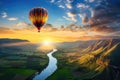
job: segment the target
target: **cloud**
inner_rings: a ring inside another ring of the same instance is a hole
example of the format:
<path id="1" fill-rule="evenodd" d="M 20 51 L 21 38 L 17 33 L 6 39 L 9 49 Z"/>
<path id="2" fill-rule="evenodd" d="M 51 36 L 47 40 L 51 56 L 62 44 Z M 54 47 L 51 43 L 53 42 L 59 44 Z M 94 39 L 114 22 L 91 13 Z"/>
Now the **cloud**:
<path id="1" fill-rule="evenodd" d="M 49 24 L 45 25 L 41 30 L 41 33 L 38 33 L 36 28 L 33 25 L 32 30 L 27 29 L 31 26 L 28 26 L 25 30 L 25 28 L 21 30 L 19 28 L 18 30 L 13 28 L 4 28 L 0 27 L 0 34 L 1 34 L 0 38 L 12 38 L 23 39 L 28 40 L 32 42 L 39 42 L 47 39 L 48 38 L 52 39 L 53 42 L 68 42 L 68 41 L 70 42 L 80 40 L 94 40 L 113 38 L 119 37 L 120 39 L 120 31 L 116 31 L 111 28 L 106 27 L 106 26 L 96 27 L 97 26 L 91 27 L 91 31 L 90 29 L 89 34 L 84 30 L 78 26 L 77 26 L 74 24 L 69 25 L 65 28 L 66 27 L 62 27 L 65 29 L 61 31 L 60 29 L 53 28 L 51 24 Z M 20 26 L 23 24 L 21 23 L 16 24 L 19 26 Z M 44 30 L 45 29 L 53 29 L 49 31 Z M 75 29 L 80 29 L 77 31 L 75 31 Z M 32 37 L 34 36 L 35 38 Z M 18 28 L 17 26 L 16 28 Z M 27 34 L 29 35 L 26 35 Z"/>
<path id="2" fill-rule="evenodd" d="M 0 13 L 2 14 L 2 18 L 6 18 L 7 17 L 7 13 L 6 12 L 2 12 L 4 13 Z"/>
<path id="3" fill-rule="evenodd" d="M 14 33 L 12 29 L 11 31 L 11 29 L 6 27 L 7 28 L 4 27 L 0 27 L 0 33 L 6 34 L 10 34 Z M 3 37 L 5 37 L 4 35 Z M 1 36 L 2 38 L 2 35 Z"/>
<path id="4" fill-rule="evenodd" d="M 62 5 L 59 5 L 58 7 L 62 8 L 66 8 Z"/>
<path id="5" fill-rule="evenodd" d="M 59 29 L 57 28 L 56 28 L 51 24 L 48 23 L 46 24 L 42 27 L 42 31 L 51 32 L 57 31 Z"/>
<path id="6" fill-rule="evenodd" d="M 71 4 L 66 4 L 66 6 L 68 9 L 72 9 L 72 8 Z"/>
<path id="7" fill-rule="evenodd" d="M 61 0 L 56 1 L 59 3 L 63 1 Z"/>
<path id="8" fill-rule="evenodd" d="M 120 12 L 120 1 L 115 3 L 114 4 L 111 0 L 110 2 L 101 2 L 100 5 L 96 6 L 96 7 L 91 9 L 92 17 L 97 18 L 110 17 L 114 17 L 112 18 L 116 17 L 117 18 L 119 16 Z M 119 0 L 115 0 L 117 1 Z M 103 3 L 104 3 L 104 4 L 103 5 Z"/>
<path id="9" fill-rule="evenodd" d="M 91 3 L 95 1 L 96 0 L 85 0 L 86 2 L 90 2 Z"/>
<path id="10" fill-rule="evenodd" d="M 108 33 L 112 33 L 117 31 L 113 29 L 115 28 L 108 27 L 104 25 L 101 25 L 97 27 L 96 26 L 92 26 L 91 29 L 92 31 L 97 32 Z"/>
<path id="11" fill-rule="evenodd" d="M 64 19 L 70 21 L 71 21 L 71 19 L 65 16 L 63 16 Z"/>
<path id="12" fill-rule="evenodd" d="M 79 14 L 79 15 L 82 20 L 82 22 L 83 24 L 88 22 L 89 20 L 88 16 L 86 15 L 88 14 L 83 13 L 85 14 Z"/>
<path id="13" fill-rule="evenodd" d="M 69 3 L 71 3 L 75 0 L 66 0 L 68 4 Z"/>
<path id="14" fill-rule="evenodd" d="M 53 3 L 56 1 L 54 0 L 49 1 L 52 3 Z"/>
<path id="15" fill-rule="evenodd" d="M 69 18 L 72 18 L 70 19 L 74 22 L 77 22 L 76 16 L 77 15 L 71 12 L 68 12 L 67 14 Z"/>
<path id="16" fill-rule="evenodd" d="M 27 23 L 23 22 L 19 22 L 15 24 L 15 28 L 20 29 L 27 28 L 31 27 L 31 25 Z"/>
<path id="17" fill-rule="evenodd" d="M 20 22 L 15 25 L 18 27 L 24 26 L 28 25 L 24 22 Z"/>
<path id="18" fill-rule="evenodd" d="M 77 8 L 89 8 L 89 6 L 82 3 L 78 3 L 80 4 L 77 4 Z"/>
<path id="19" fill-rule="evenodd" d="M 14 25 L 15 27 L 13 28 L 18 29 L 22 29 L 29 30 L 33 30 L 35 27 L 31 24 L 24 22 L 19 22 Z"/>
<path id="20" fill-rule="evenodd" d="M 94 17 L 95 13 L 94 15 L 94 10 L 92 9 L 90 9 L 91 15 L 91 17 Z"/>
<path id="21" fill-rule="evenodd" d="M 82 20 L 82 23 L 90 23 L 90 30 L 85 29 L 87 30 L 82 29 L 80 26 L 69 25 L 65 25 L 65 27 L 63 27 L 65 31 L 60 31 L 57 29 L 53 27 L 50 27 L 50 24 L 45 25 L 41 30 L 41 33 L 39 34 L 37 34 L 37 29 L 32 25 L 24 22 L 20 22 L 15 25 L 15 26 L 17 29 L 21 28 L 24 30 L 17 30 L 14 32 L 18 35 L 12 34 L 14 35 L 7 35 L 9 36 L 8 37 L 19 38 L 24 38 L 34 39 L 31 37 L 35 36 L 36 38 L 33 40 L 30 41 L 39 40 L 39 42 L 42 38 L 43 37 L 49 37 L 47 36 L 53 37 L 58 40 L 65 41 L 63 40 L 69 39 L 71 39 L 66 41 L 75 40 L 80 40 L 85 39 L 83 40 L 91 39 L 106 38 L 111 37 L 109 38 L 116 36 L 116 35 L 119 36 L 120 34 L 120 29 L 119 25 L 120 21 L 120 3 L 110 3 L 115 1 L 113 0 L 112 0 L 108 2 L 110 4 L 105 4 L 107 3 L 103 2 L 108 0 L 98 0 L 98 1 L 92 0 L 85 0 L 89 2 L 86 2 L 84 5 L 81 0 L 50 0 L 52 3 L 56 1 L 57 6 L 57 7 L 64 8 L 66 9 L 67 13 L 67 15 L 64 15 L 63 18 L 69 21 L 77 22 L 79 20 L 77 20 L 79 16 Z M 4 28 L 3 37 L 5 36 L 7 37 L 6 35 L 4 35 L 5 31 L 9 32 L 9 30 L 7 29 L 5 30 Z M 72 27 L 73 31 L 75 32 L 72 32 L 72 30 L 67 30 L 66 27 L 71 29 Z M 90 17 L 89 10 L 91 10 L 91 18 L 88 17 Z M 25 34 L 31 34 L 26 36 L 24 37 L 23 35 Z M 45 31 L 49 29 L 52 29 L 52 31 Z M 99 6 L 96 2 L 97 2 L 99 1 Z M 87 26 L 83 27 L 85 28 L 89 27 Z M 59 5 L 57 2 L 60 2 Z M 75 29 L 78 29 L 76 32 Z M 3 30 L 1 31 L 0 34 Z M 69 5 L 66 5 L 67 4 Z"/>
<path id="22" fill-rule="evenodd" d="M 10 21 L 14 21 L 19 19 L 17 18 L 12 17 L 7 19 Z"/>
<path id="23" fill-rule="evenodd" d="M 96 0 L 89 0 L 89 2 L 94 2 Z"/>
<path id="24" fill-rule="evenodd" d="M 58 31 L 60 30 L 54 31 L 49 31 L 49 32 L 41 30 L 41 33 L 38 33 L 36 29 L 31 31 L 32 30 L 27 30 L 23 29 L 25 30 L 14 30 L 14 33 L 11 33 L 10 30 L 8 30 L 6 31 L 10 33 L 2 32 L 0 32 L 1 35 L 0 38 L 12 38 L 23 39 L 28 40 L 32 42 L 38 42 L 43 41 L 47 39 L 51 39 L 51 41 L 56 42 L 70 42 L 80 40 L 92 40 L 99 39 L 97 40 L 102 39 L 111 38 L 116 37 L 117 34 L 117 37 L 120 37 L 119 34 L 120 36 L 120 32 L 117 32 L 113 34 L 109 33 L 105 33 L 94 31 L 91 30 L 89 34 L 87 34 L 84 30 L 80 29 L 82 30 L 75 32 L 77 31 L 72 32 L 74 31 L 68 31 L 70 30 L 64 31 Z M 34 36 L 35 38 L 32 37 Z M 18 35 L 15 35 L 16 34 Z M 27 34 L 29 35 L 26 35 Z"/>
<path id="25" fill-rule="evenodd" d="M 108 4 L 110 5 L 103 4 L 105 5 L 100 5 L 91 10 L 91 15 L 92 19 L 91 17 L 90 22 L 92 22 L 92 24 L 102 24 L 103 23 L 107 25 L 110 23 L 111 23 L 115 22 L 120 23 L 120 15 L 119 17 L 120 13 L 120 2 L 116 4 L 110 3 Z"/>
<path id="26" fill-rule="evenodd" d="M 113 4 L 111 0 L 111 2 L 107 2 L 107 5 L 106 2 L 100 2 L 98 3 L 100 4 L 95 7 L 91 9 L 90 8 L 91 14 L 91 18 L 89 20 L 90 29 L 95 32 L 106 33 L 108 34 L 106 36 L 111 33 L 111 34 L 115 34 L 111 36 L 118 35 L 118 33 L 120 30 L 119 24 L 120 22 L 120 2 L 114 3 Z M 83 15 L 78 15 L 81 17 L 83 17 L 83 19 L 84 19 Z"/>
<path id="27" fill-rule="evenodd" d="M 23 30 L 34 31 L 38 29 L 33 25 L 25 22 L 24 22 L 19 22 L 15 24 L 13 28 L 16 30 Z M 50 24 L 46 23 L 48 24 L 46 24 L 42 27 L 42 31 L 51 32 L 52 31 L 56 31 L 58 29 L 52 26 L 54 25 Z"/>

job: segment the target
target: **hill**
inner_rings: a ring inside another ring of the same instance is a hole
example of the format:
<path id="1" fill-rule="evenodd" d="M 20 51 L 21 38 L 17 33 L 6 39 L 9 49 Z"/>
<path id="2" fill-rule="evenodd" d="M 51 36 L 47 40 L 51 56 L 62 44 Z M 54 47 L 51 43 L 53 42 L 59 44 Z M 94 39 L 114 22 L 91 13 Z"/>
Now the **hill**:
<path id="1" fill-rule="evenodd" d="M 61 74 L 64 74 L 64 78 L 61 79 L 64 80 L 119 80 L 120 72 L 120 53 L 119 55 L 120 49 L 120 40 L 118 39 L 110 39 L 108 40 L 103 40 L 85 41 L 79 41 L 71 43 L 62 43 L 63 47 L 58 47 L 61 49 L 59 49 L 61 53 L 57 52 L 59 53 L 55 55 L 58 59 L 58 64 L 59 68 L 54 75 L 47 79 L 50 80 L 60 80 L 63 75 Z M 71 45 L 71 46 L 64 47 L 65 44 Z M 68 50 L 62 52 L 61 50 L 63 50 L 66 49 Z M 64 72 L 65 71 L 69 72 L 68 73 Z M 64 70 L 63 72 L 60 71 Z"/>

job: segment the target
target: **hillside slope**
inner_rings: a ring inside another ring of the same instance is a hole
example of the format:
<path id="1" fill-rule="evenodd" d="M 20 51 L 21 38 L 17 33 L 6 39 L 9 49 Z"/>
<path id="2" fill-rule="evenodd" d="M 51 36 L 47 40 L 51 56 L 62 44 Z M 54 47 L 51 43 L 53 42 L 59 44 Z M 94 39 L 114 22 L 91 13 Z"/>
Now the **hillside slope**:
<path id="1" fill-rule="evenodd" d="M 120 51 L 120 44 L 119 40 L 102 40 L 104 41 L 99 41 L 94 44 L 95 45 L 88 46 L 88 47 L 81 51 L 84 55 L 83 55 L 75 60 L 82 66 L 82 67 L 87 68 L 87 72 L 85 72 L 82 74 L 81 74 L 79 78 L 82 80 L 91 80 L 89 79 L 94 80 L 119 80 L 119 77 L 117 76 L 120 76 L 119 72 L 120 70 L 120 57 L 119 59 L 120 55 L 119 53 Z"/>
<path id="2" fill-rule="evenodd" d="M 63 43 L 59 44 L 60 46 L 58 48 L 58 52 L 55 54 L 54 55 L 58 60 L 58 69 L 52 76 L 47 79 L 50 80 L 84 80 L 119 80 L 120 78 L 120 68 L 119 70 L 120 64 L 120 45 L 120 40 L 118 39 L 112 39 L 108 40 L 102 40 L 84 41 L 79 41 L 75 42 Z M 66 45 L 67 44 L 69 45 Z"/>

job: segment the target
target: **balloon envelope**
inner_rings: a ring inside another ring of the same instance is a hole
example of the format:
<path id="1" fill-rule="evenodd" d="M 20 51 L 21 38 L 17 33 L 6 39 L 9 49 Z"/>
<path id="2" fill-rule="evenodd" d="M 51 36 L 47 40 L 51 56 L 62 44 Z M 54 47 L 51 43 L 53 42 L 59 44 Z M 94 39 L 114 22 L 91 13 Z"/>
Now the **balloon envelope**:
<path id="1" fill-rule="evenodd" d="M 38 31 L 39 33 L 41 28 L 44 24 L 45 24 L 48 19 L 48 14 L 46 9 L 45 8 L 41 8 L 40 7 L 36 8 L 33 8 L 29 13 L 29 18 L 33 24 L 37 27 Z"/>

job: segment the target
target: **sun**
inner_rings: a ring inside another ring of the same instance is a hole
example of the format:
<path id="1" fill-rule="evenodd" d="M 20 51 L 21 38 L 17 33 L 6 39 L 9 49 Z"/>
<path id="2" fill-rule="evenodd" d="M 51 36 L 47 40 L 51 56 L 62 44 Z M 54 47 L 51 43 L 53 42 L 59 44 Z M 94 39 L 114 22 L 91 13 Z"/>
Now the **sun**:
<path id="1" fill-rule="evenodd" d="M 44 42 L 43 40 L 43 45 L 48 46 L 49 46 L 53 43 L 49 40 L 45 40 Z"/>
<path id="2" fill-rule="evenodd" d="M 53 40 L 47 39 L 42 41 L 42 45 L 39 47 L 37 48 L 40 50 L 53 50 L 55 47 L 52 41 Z"/>

